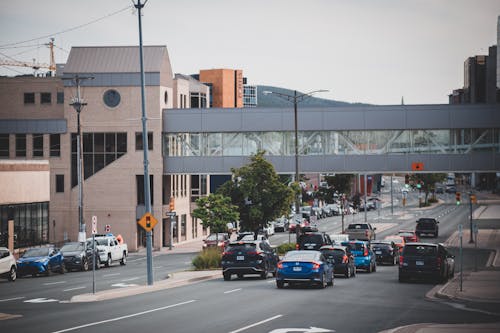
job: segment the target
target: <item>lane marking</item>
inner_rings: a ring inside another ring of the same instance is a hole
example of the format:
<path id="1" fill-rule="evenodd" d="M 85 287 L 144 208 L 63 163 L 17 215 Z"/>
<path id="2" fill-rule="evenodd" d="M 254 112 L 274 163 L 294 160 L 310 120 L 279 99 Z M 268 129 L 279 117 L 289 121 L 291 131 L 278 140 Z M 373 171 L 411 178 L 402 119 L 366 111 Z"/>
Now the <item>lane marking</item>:
<path id="1" fill-rule="evenodd" d="M 126 281 L 131 281 L 136 280 L 141 278 L 139 277 L 134 277 L 132 278 L 124 279 L 120 280 L 125 282 Z"/>
<path id="2" fill-rule="evenodd" d="M 130 287 L 137 286 L 137 284 L 132 284 L 120 283 L 116 283 L 118 284 L 113 284 L 110 286 L 114 287 L 125 288 Z"/>
<path id="3" fill-rule="evenodd" d="M 16 298 L 4 299 L 0 299 L 0 302 L 5 302 L 9 301 L 23 299 L 27 297 L 14 297 Z"/>
<path id="4" fill-rule="evenodd" d="M 110 274 L 106 274 L 102 276 L 104 277 L 106 277 L 120 275 L 120 273 L 114 273 Z"/>
<path id="5" fill-rule="evenodd" d="M 233 331 L 228 332 L 231 333 L 237 333 L 248 329 L 259 325 L 270 321 L 281 317 L 284 316 L 280 314 L 261 321 L 255 323 L 241 328 Z M 53 332 L 56 333 L 58 332 Z"/>
<path id="6" fill-rule="evenodd" d="M 52 282 L 48 283 L 44 283 L 42 284 L 47 286 L 50 285 L 63 284 L 67 282 L 65 281 L 60 281 L 58 282 Z"/>
<path id="7" fill-rule="evenodd" d="M 155 266 L 152 268 L 156 269 L 161 268 L 164 266 Z"/>
<path id="8" fill-rule="evenodd" d="M 242 290 L 242 288 L 237 288 L 239 289 L 228 290 L 230 291 L 225 291 L 224 294 L 227 294 Z"/>
<path id="9" fill-rule="evenodd" d="M 127 259 L 127 261 L 128 263 L 138 261 L 146 260 L 148 258 L 146 257 L 142 258 L 132 259 Z"/>
<path id="10" fill-rule="evenodd" d="M 144 311 L 132 314 L 114 318 L 82 325 L 61 330 L 52 332 L 53 333 L 60 333 L 77 330 L 82 328 L 94 326 L 110 322 L 118 321 L 123 319 L 135 317 L 149 313 L 150 313 L 167 309 L 191 303 L 196 302 L 196 300 L 191 300 L 187 301 L 162 307 Z"/>
<path id="11" fill-rule="evenodd" d="M 24 301 L 24 302 L 29 303 L 42 303 L 53 302 L 57 302 L 59 301 L 55 299 L 39 298 L 35 298 L 37 299 L 32 299 Z"/>
<path id="12" fill-rule="evenodd" d="M 71 291 L 76 290 L 87 288 L 84 286 L 79 287 L 71 288 L 63 290 L 63 292 Z"/>

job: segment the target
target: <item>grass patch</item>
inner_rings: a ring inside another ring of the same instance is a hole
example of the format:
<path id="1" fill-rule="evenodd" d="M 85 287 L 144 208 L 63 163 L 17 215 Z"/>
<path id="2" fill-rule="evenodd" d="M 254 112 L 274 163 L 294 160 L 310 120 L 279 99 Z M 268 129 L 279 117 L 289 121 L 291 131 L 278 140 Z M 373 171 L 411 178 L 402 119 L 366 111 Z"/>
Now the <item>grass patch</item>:
<path id="1" fill-rule="evenodd" d="M 285 254 L 285 253 L 289 251 L 297 249 L 296 248 L 296 243 L 285 243 L 280 245 L 276 248 L 277 254 L 281 256 Z"/>
<path id="2" fill-rule="evenodd" d="M 196 270 L 203 270 L 221 268 L 221 259 L 222 255 L 220 250 L 217 248 L 209 248 L 202 251 L 194 258 L 193 257 L 192 263 Z"/>

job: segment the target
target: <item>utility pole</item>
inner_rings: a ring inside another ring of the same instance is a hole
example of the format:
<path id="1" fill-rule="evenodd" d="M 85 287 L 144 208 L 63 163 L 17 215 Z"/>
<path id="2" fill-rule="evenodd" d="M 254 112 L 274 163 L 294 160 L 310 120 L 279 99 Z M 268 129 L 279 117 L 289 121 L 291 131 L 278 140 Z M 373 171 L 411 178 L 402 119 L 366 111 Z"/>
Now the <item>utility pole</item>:
<path id="1" fill-rule="evenodd" d="M 147 121 L 145 97 L 145 84 L 144 61 L 143 49 L 142 32 L 141 10 L 147 2 L 141 3 L 141 0 L 137 0 L 137 4 L 134 3 L 135 8 L 137 8 L 138 12 L 139 38 L 140 73 L 141 83 L 141 94 L 142 126 L 143 132 L 142 134 L 143 146 L 144 181 L 144 193 L 146 213 L 151 213 L 150 182 L 148 167 L 148 150 Z M 146 232 L 147 263 L 147 281 L 148 285 L 153 285 L 153 274 L 152 251 L 152 231 L 150 230 Z"/>

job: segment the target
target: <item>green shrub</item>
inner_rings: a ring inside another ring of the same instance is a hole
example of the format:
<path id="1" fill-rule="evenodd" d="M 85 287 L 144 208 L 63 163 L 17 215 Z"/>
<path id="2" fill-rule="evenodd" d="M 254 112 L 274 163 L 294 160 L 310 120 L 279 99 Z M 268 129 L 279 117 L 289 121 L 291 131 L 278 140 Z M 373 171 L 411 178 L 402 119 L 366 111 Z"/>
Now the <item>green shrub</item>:
<path id="1" fill-rule="evenodd" d="M 215 269 L 221 267 L 221 251 L 217 248 L 210 248 L 200 252 L 192 261 L 192 263 L 196 270 Z"/>
<path id="2" fill-rule="evenodd" d="M 434 197 L 432 197 L 428 199 L 428 202 L 431 203 L 437 203 L 438 201 L 438 199 Z"/>
<path id="3" fill-rule="evenodd" d="M 297 249 L 296 248 L 296 243 L 285 243 L 280 245 L 276 248 L 278 255 L 283 256 L 286 252 Z"/>

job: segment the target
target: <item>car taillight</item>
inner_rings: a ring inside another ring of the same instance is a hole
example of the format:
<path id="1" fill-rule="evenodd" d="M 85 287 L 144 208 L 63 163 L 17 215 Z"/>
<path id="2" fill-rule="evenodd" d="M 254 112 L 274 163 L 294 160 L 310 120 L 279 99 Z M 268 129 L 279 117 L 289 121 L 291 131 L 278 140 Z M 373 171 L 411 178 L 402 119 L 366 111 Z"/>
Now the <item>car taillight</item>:
<path id="1" fill-rule="evenodd" d="M 404 257 L 401 255 L 400 254 L 399 261 L 399 266 L 402 267 L 403 267 Z"/>
<path id="2" fill-rule="evenodd" d="M 364 249 L 364 254 L 362 255 L 367 256 L 368 256 L 369 252 L 367 248 Z"/>
<path id="3" fill-rule="evenodd" d="M 314 270 L 319 269 L 321 265 L 319 264 L 321 263 L 313 262 L 313 264 L 312 269 Z"/>
<path id="4" fill-rule="evenodd" d="M 348 263 L 348 259 L 347 255 L 344 255 L 342 259 L 342 263 Z"/>
<path id="5" fill-rule="evenodd" d="M 299 250 L 299 244 L 296 244 L 295 246 L 296 250 Z"/>
<path id="6" fill-rule="evenodd" d="M 250 251 L 246 253 L 249 255 L 262 255 L 263 253 L 264 252 L 256 251 Z"/>
<path id="7" fill-rule="evenodd" d="M 365 236 L 368 236 L 368 232 L 369 231 L 365 230 Z"/>
<path id="8" fill-rule="evenodd" d="M 228 252 L 223 252 L 222 256 L 223 255 L 231 255 L 235 253 L 230 251 Z"/>
<path id="9" fill-rule="evenodd" d="M 436 261 L 437 265 L 438 270 L 441 266 L 441 259 L 439 256 Z"/>
<path id="10" fill-rule="evenodd" d="M 283 267 L 283 263 L 282 262 L 278 262 L 277 267 L 278 269 L 282 269 Z"/>

